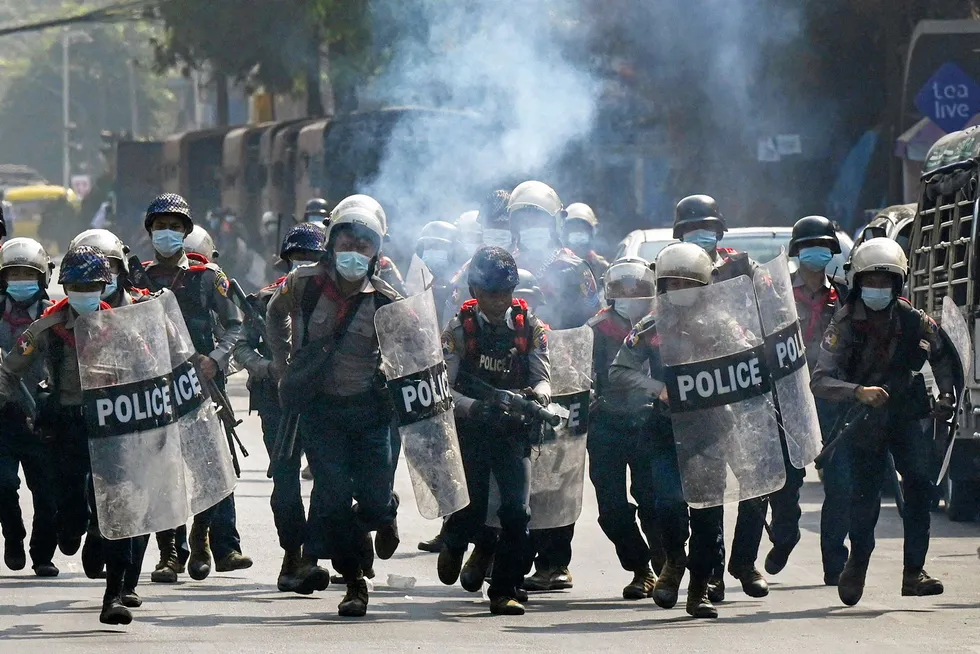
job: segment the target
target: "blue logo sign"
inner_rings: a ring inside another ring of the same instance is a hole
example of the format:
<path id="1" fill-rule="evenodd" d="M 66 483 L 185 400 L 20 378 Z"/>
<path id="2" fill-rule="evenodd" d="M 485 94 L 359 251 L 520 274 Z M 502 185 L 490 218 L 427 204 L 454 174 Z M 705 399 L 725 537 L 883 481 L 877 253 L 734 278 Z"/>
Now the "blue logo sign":
<path id="1" fill-rule="evenodd" d="M 937 70 L 915 97 L 915 105 L 921 112 L 948 133 L 963 129 L 972 117 L 980 111 L 980 88 L 972 78 L 953 62 L 947 62 Z"/>

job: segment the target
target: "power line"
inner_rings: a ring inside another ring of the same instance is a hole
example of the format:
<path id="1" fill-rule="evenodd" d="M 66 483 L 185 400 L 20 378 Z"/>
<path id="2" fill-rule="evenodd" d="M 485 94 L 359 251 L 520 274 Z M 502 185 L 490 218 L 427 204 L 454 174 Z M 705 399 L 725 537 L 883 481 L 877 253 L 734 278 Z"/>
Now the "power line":
<path id="1" fill-rule="evenodd" d="M 47 29 L 82 23 L 107 23 L 146 20 L 144 11 L 157 5 L 158 0 L 130 0 L 128 1 L 104 6 L 87 12 L 2 28 L 0 28 L 0 36 L 29 32 L 41 31 Z"/>

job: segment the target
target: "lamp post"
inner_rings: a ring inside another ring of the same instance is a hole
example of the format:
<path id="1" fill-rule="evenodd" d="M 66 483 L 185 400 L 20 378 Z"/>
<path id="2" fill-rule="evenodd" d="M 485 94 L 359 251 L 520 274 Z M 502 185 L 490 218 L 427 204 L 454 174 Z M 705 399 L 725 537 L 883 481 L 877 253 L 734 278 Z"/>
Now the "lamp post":
<path id="1" fill-rule="evenodd" d="M 63 135 L 62 143 L 63 155 L 63 186 L 67 189 L 70 185 L 71 164 L 70 159 L 71 140 L 70 103 L 70 73 L 69 48 L 72 43 L 89 43 L 93 40 L 86 33 L 78 31 L 71 31 L 66 29 L 62 35 L 62 83 Z"/>

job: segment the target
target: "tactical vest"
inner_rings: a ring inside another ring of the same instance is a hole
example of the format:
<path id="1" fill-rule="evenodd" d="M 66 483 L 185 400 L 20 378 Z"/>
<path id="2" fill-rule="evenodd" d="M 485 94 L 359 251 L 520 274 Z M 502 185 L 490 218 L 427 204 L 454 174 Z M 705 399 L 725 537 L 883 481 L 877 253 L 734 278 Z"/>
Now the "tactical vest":
<path id="1" fill-rule="evenodd" d="M 204 274 L 209 268 L 203 264 L 195 264 L 178 273 L 170 289 L 174 294 L 179 306 L 190 336 L 197 352 L 209 356 L 216 346 L 214 336 L 214 320 L 210 307 L 210 294 L 212 289 L 204 284 Z M 151 281 L 156 285 L 156 280 L 149 275 Z M 154 287 L 153 292 L 161 289 Z M 150 265 L 148 261 L 144 266 Z"/>
<path id="2" fill-rule="evenodd" d="M 512 304 L 513 331 L 503 324 L 495 329 L 483 329 L 478 318 L 477 300 L 470 300 L 463 304 L 459 314 L 464 336 L 464 351 L 460 368 L 465 373 L 457 383 L 458 390 L 468 395 L 466 376 L 471 375 L 496 388 L 513 390 L 526 388 L 529 384 L 529 368 L 527 355 L 529 350 L 531 331 L 528 322 L 528 307 L 523 299 L 515 299 Z M 478 397 L 482 394 L 476 391 L 471 394 Z"/>
<path id="3" fill-rule="evenodd" d="M 595 334 L 594 357 L 594 366 L 596 381 L 596 393 L 601 396 L 606 390 L 608 383 L 608 369 L 632 328 L 610 307 L 606 307 L 599 312 L 590 324 L 593 328 Z"/>
<path id="4" fill-rule="evenodd" d="M 872 369 L 880 375 L 883 369 L 884 378 L 878 379 L 861 379 L 857 377 L 868 377 L 870 371 L 858 371 L 861 355 L 868 345 L 869 337 L 875 328 L 872 322 L 867 320 L 851 320 L 854 339 L 850 358 L 845 368 L 846 380 L 856 383 L 895 384 L 903 385 L 909 381 L 912 373 L 919 370 L 928 359 L 929 352 L 921 347 L 920 343 L 925 336 L 922 332 L 922 317 L 905 298 L 899 298 L 895 304 L 898 320 L 890 319 L 886 327 L 888 331 L 887 337 L 880 342 L 888 347 L 875 355 L 874 360 L 887 362 L 885 369 L 876 366 Z"/>

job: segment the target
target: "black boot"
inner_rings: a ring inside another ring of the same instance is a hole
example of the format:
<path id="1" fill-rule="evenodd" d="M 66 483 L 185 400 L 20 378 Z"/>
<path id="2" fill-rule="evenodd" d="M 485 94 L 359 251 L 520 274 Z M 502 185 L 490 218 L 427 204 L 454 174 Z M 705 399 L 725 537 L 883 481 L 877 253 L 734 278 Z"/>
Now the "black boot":
<path id="1" fill-rule="evenodd" d="M 903 579 L 901 593 L 902 596 L 928 596 L 939 595 L 944 592 L 944 587 L 941 581 L 931 577 L 921 568 L 906 567 L 903 572 Z"/>
<path id="2" fill-rule="evenodd" d="M 634 576 L 632 580 L 623 590 L 623 598 L 627 600 L 640 600 L 648 597 L 652 597 L 657 579 L 657 577 L 648 565 L 645 569 L 634 572 Z"/>
<path id="3" fill-rule="evenodd" d="M 442 548 L 443 542 L 442 534 L 440 533 L 430 540 L 419 542 L 417 546 L 419 550 L 432 553 L 439 553 Z"/>
<path id="4" fill-rule="evenodd" d="M 465 550 L 454 549 L 444 544 L 442 550 L 439 555 L 437 565 L 437 571 L 439 579 L 444 585 L 454 585 L 460 576 Z"/>
<path id="5" fill-rule="evenodd" d="M 689 583 L 686 607 L 686 612 L 693 617 L 698 618 L 717 618 L 718 614 L 716 609 L 713 605 L 708 597 L 708 578 L 697 578 L 692 576 Z"/>
<path id="6" fill-rule="evenodd" d="M 860 601 L 864 590 L 869 561 L 858 561 L 852 555 L 848 559 L 840 576 L 838 582 L 838 591 L 839 597 L 844 604 L 848 606 L 854 606 Z"/>
<path id="7" fill-rule="evenodd" d="M 777 574 L 784 569 L 788 561 L 789 556 L 799 541 L 799 537 L 790 545 L 774 546 L 769 552 L 766 557 L 764 565 L 766 572 L 771 575 Z"/>
<path id="8" fill-rule="evenodd" d="M 369 599 L 366 579 L 359 575 L 352 575 L 346 574 L 345 579 L 347 582 L 347 591 L 343 599 L 338 606 L 338 615 L 344 617 L 363 617 L 366 613 L 367 606 Z"/>
<path id="9" fill-rule="evenodd" d="M 168 530 L 156 534 L 156 539 L 160 553 L 160 560 L 151 575 L 151 581 L 157 583 L 176 583 L 177 579 L 178 561 L 175 542 L 175 534 L 174 530 Z"/>
<path id="10" fill-rule="evenodd" d="M 665 563 L 660 576 L 656 580 L 652 596 L 656 604 L 661 608 L 670 609 L 675 606 L 678 598 L 679 587 L 685 571 L 686 563 L 686 557 L 682 559 L 678 557 L 673 559 L 669 557 Z"/>
<path id="11" fill-rule="evenodd" d="M 397 549 L 400 542 L 397 520 L 393 520 L 390 524 L 384 526 L 377 531 L 375 535 L 375 549 L 377 556 L 383 560 L 387 560 L 391 558 Z"/>
<path id="12" fill-rule="evenodd" d="M 328 571 L 317 564 L 317 559 L 304 554 L 301 559 L 295 574 L 296 584 L 294 591 L 299 594 L 306 595 L 312 594 L 313 592 L 326 590 L 329 586 L 330 580 L 330 575 Z"/>
<path id="13" fill-rule="evenodd" d="M 481 589 L 488 570 L 494 558 L 494 549 L 482 543 L 477 543 L 462 569 L 459 575 L 461 585 L 467 592 L 477 592 Z"/>
<path id="14" fill-rule="evenodd" d="M 294 592 L 298 586 L 298 580 L 296 576 L 301 562 L 301 550 L 285 552 L 277 581 L 277 587 L 280 592 Z"/>
<path id="15" fill-rule="evenodd" d="M 102 609 L 100 615 L 100 622 L 113 625 L 129 625 L 132 620 L 132 613 L 123 605 L 121 598 L 124 582 L 123 571 L 111 569 L 107 571 L 106 590 L 104 595 Z"/>
<path id="16" fill-rule="evenodd" d="M 188 542 L 191 552 L 187 564 L 187 570 L 192 579 L 200 581 L 208 577 L 211 571 L 212 559 L 209 544 L 208 526 L 195 520 L 188 536 Z"/>
<path id="17" fill-rule="evenodd" d="M 26 556 L 23 539 L 6 539 L 4 542 L 4 564 L 11 570 L 22 570 L 26 565 Z"/>
<path id="18" fill-rule="evenodd" d="M 755 598 L 767 597 L 769 590 L 768 583 L 760 572 L 753 565 L 752 567 L 740 570 L 736 569 L 729 569 L 729 573 L 734 577 L 740 581 L 744 593 L 749 596 Z"/>
<path id="19" fill-rule="evenodd" d="M 725 599 L 725 593 L 726 589 L 723 577 L 712 577 L 709 579 L 708 586 L 707 595 L 710 601 L 715 604 L 723 602 Z"/>
<path id="20" fill-rule="evenodd" d="M 91 579 L 104 578 L 105 574 L 104 568 L 105 564 L 103 549 L 103 540 L 97 528 L 90 527 L 86 535 L 84 543 L 81 552 L 81 559 L 83 570 L 87 578 Z"/>
<path id="21" fill-rule="evenodd" d="M 122 605 L 128 608 L 139 608 L 142 604 L 142 600 L 141 598 L 134 589 L 125 589 L 119 598 Z"/>

